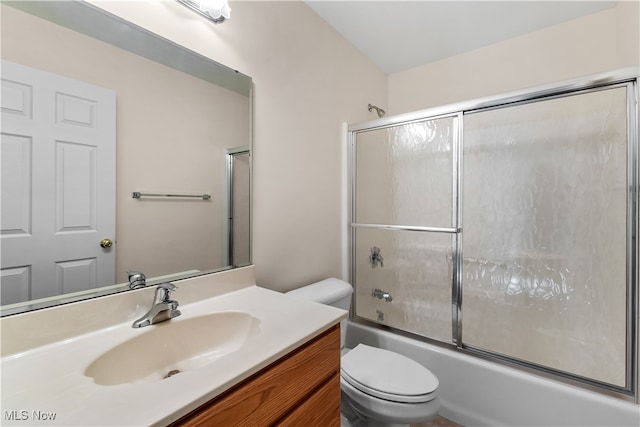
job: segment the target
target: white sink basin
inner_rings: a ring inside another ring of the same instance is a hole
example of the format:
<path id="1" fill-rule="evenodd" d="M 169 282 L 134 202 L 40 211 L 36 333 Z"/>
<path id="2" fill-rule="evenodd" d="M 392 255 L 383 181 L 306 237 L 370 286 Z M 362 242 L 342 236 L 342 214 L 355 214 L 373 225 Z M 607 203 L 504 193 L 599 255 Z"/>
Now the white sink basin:
<path id="1" fill-rule="evenodd" d="M 187 319 L 177 318 L 140 329 L 140 335 L 114 347 L 93 361 L 84 372 L 85 376 L 93 378 L 97 385 L 135 384 L 158 381 L 184 371 L 201 368 L 224 356 L 239 350 L 250 338 L 258 333 L 260 321 L 247 313 L 239 311 L 223 311 Z"/>

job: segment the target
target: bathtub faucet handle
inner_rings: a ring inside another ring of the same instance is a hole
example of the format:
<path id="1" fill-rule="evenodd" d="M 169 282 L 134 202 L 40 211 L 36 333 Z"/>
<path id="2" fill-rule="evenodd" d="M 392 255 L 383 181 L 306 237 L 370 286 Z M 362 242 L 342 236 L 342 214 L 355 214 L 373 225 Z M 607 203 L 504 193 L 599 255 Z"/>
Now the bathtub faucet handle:
<path id="1" fill-rule="evenodd" d="M 377 298 L 379 299 L 383 299 L 387 302 L 392 302 L 393 298 L 390 293 L 384 291 L 380 289 L 377 288 L 372 291 L 372 296 Z"/>

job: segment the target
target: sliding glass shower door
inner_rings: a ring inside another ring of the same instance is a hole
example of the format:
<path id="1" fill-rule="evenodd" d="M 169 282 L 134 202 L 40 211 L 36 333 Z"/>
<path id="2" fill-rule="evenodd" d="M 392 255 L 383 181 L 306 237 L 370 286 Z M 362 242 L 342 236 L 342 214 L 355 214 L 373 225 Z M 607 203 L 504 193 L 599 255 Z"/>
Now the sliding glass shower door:
<path id="1" fill-rule="evenodd" d="M 464 116 L 463 218 L 462 335 L 464 344 L 564 372 L 623 387 L 626 383 L 627 313 L 627 204 L 629 197 L 627 174 L 628 156 L 627 87 L 623 85 L 471 113 Z"/>
<path id="2" fill-rule="evenodd" d="M 456 208 L 458 123 L 459 117 L 454 115 L 391 126 L 359 133 L 354 144 L 355 153 L 353 246 L 354 250 L 355 310 L 358 315 L 381 323 L 448 342 L 452 340 L 452 288 L 455 241 L 457 227 Z"/>
<path id="3" fill-rule="evenodd" d="M 485 102 L 408 114 L 405 119 L 383 119 L 378 126 L 351 129 L 352 190 L 351 278 L 355 288 L 355 317 L 442 342 L 496 361 L 525 366 L 557 378 L 565 378 L 627 396 L 637 392 L 638 262 L 636 234 L 638 225 L 637 78 L 603 79 Z"/>

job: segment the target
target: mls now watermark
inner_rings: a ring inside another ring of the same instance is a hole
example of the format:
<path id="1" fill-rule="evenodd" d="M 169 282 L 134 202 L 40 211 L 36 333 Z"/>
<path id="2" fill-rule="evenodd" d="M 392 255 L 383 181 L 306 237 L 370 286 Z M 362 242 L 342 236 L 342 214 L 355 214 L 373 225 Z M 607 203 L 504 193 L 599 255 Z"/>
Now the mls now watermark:
<path id="1" fill-rule="evenodd" d="M 3 417 L 5 421 L 51 421 L 55 420 L 56 416 L 56 412 L 47 412 L 39 410 L 4 410 Z"/>

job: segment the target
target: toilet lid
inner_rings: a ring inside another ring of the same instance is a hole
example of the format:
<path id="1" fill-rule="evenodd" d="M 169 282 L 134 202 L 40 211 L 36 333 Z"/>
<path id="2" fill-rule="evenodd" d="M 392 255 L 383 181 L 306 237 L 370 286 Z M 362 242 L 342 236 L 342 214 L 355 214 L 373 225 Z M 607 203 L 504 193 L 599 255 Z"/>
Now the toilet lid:
<path id="1" fill-rule="evenodd" d="M 341 377 L 358 390 L 376 397 L 392 401 L 411 403 L 425 402 L 431 400 L 437 396 L 435 392 L 439 384 L 437 377 L 423 366 L 408 357 L 386 350 L 362 344 L 358 344 L 354 349 L 350 351 L 341 358 Z"/>

